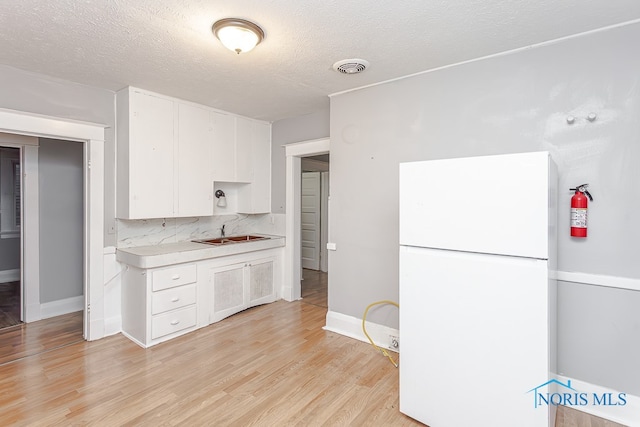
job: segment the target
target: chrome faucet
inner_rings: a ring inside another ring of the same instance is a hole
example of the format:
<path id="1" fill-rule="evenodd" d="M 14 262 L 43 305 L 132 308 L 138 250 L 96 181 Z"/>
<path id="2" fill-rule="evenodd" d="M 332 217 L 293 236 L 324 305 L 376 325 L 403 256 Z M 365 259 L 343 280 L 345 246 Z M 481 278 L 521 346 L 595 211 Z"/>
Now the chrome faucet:
<path id="1" fill-rule="evenodd" d="M 221 232 L 221 237 L 224 238 L 225 236 L 225 225 L 223 224 L 220 230 Z"/>

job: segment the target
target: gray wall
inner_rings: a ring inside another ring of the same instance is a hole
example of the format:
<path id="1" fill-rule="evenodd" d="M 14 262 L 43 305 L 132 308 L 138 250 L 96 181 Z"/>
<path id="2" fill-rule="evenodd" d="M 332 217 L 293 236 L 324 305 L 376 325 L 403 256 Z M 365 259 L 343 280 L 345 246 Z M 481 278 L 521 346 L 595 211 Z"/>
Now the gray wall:
<path id="1" fill-rule="evenodd" d="M 316 113 L 278 121 L 272 124 L 272 213 L 285 213 L 286 192 L 286 157 L 283 145 L 303 141 L 329 137 L 329 109 L 327 109 Z"/>
<path id="2" fill-rule="evenodd" d="M 0 271 L 11 270 L 15 270 L 20 269 L 20 238 L 6 238 L 4 239 L 0 239 Z"/>
<path id="3" fill-rule="evenodd" d="M 38 167 L 39 178 L 40 280 L 40 302 L 45 303 L 83 295 L 83 143 L 76 142 L 40 139 Z"/>
<path id="4" fill-rule="evenodd" d="M 640 278 L 639 250 L 640 228 L 634 226 L 640 206 L 640 74 L 640 58 L 635 41 L 640 39 L 639 23 L 444 69 L 332 97 L 331 102 L 331 241 L 337 243 L 337 251 L 329 254 L 329 310 L 360 318 L 367 304 L 382 299 L 398 300 L 398 163 L 408 161 L 546 150 L 550 151 L 559 168 L 559 220 L 558 270 L 635 278 Z M 640 309 L 630 301 L 638 301 L 638 293 L 585 285 L 561 283 L 559 295 L 560 329 L 559 371 L 569 376 L 640 395 L 640 371 L 636 365 L 640 357 Z M 583 241 L 571 240 L 568 231 L 570 187 L 588 182 L 596 201 L 591 205 L 589 237 Z M 371 321 L 398 328 L 397 311 L 390 307 L 370 314 Z M 590 111 L 599 115 L 594 123 L 585 120 Z M 566 124 L 568 114 L 577 118 L 573 125 Z M 593 323 L 610 327 L 589 328 Z"/>
<path id="5" fill-rule="evenodd" d="M 58 117 L 104 124 L 109 127 L 105 132 L 105 246 L 116 245 L 115 234 L 109 233 L 110 226 L 115 226 L 115 113 L 114 92 L 102 89 L 86 86 L 16 69 L 11 67 L 0 65 L 0 108 L 4 108 Z"/>

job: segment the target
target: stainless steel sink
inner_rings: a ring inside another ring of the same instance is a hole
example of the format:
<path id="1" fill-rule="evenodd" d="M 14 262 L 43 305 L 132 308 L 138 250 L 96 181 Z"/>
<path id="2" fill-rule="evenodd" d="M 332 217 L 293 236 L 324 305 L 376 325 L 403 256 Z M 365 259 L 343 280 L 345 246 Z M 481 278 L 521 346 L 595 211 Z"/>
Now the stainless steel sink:
<path id="1" fill-rule="evenodd" d="M 238 236 L 233 236 L 210 239 L 193 240 L 193 242 L 206 244 L 217 246 L 231 244 L 246 242 L 269 239 L 267 237 L 252 235 L 242 235 Z"/>

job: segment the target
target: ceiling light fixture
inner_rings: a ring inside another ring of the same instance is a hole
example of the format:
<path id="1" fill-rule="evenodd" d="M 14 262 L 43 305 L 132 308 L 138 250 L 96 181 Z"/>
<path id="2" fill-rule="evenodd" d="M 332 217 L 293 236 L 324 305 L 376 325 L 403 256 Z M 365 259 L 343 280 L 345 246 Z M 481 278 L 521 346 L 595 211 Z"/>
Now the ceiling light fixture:
<path id="1" fill-rule="evenodd" d="M 227 18 L 216 21 L 211 28 L 215 36 L 221 41 L 224 46 L 238 54 L 248 52 L 251 50 L 264 39 L 264 32 L 259 26 L 252 22 L 243 19 L 235 18 Z"/>

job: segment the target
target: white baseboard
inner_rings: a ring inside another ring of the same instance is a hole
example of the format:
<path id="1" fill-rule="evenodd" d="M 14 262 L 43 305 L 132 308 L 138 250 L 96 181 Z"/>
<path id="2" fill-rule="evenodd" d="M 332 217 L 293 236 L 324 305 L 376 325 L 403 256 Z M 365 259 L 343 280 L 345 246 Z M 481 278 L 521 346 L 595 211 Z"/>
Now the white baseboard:
<path id="1" fill-rule="evenodd" d="M 331 311 L 328 311 L 326 317 L 326 325 L 323 329 L 330 331 L 352 338 L 368 343 L 369 341 L 362 330 L 362 319 Z M 389 347 L 389 334 L 400 338 L 399 330 L 367 321 L 366 326 L 367 332 L 377 346 L 396 351 L 395 349 Z"/>
<path id="2" fill-rule="evenodd" d="M 628 394 L 626 394 L 626 404 L 622 406 L 589 405 L 572 407 L 575 409 L 599 417 L 625 425 L 632 426 L 640 426 L 640 397 Z M 618 396 L 619 391 L 592 384 L 579 380 L 559 375 L 555 377 L 563 383 L 567 383 L 567 379 L 571 381 L 571 386 L 579 392 L 583 392 L 591 395 L 595 393 L 601 396 L 606 393 L 611 393 L 614 397 Z"/>
<path id="3" fill-rule="evenodd" d="M 130 335 L 124 331 L 122 331 L 121 334 L 136 344 L 144 349 L 148 348 L 141 342 Z"/>
<path id="4" fill-rule="evenodd" d="M 25 307 L 24 316 L 23 322 L 27 323 L 37 321 L 42 319 L 41 312 L 41 304 L 30 304 Z"/>
<path id="5" fill-rule="evenodd" d="M 293 292 L 293 288 L 284 286 L 282 286 L 281 290 L 282 296 L 281 294 L 281 298 L 288 302 L 290 302 L 294 301 Z"/>
<path id="6" fill-rule="evenodd" d="M 109 336 L 114 335 L 122 331 L 122 322 L 121 317 L 112 317 L 104 320 L 104 336 Z"/>
<path id="7" fill-rule="evenodd" d="M 84 310 L 84 296 L 78 296 L 41 304 L 41 319 L 45 319 L 61 315 Z"/>
<path id="8" fill-rule="evenodd" d="M 116 248 L 112 246 L 104 248 L 103 266 L 104 282 L 104 293 L 103 297 L 104 311 L 104 322 L 103 327 L 105 336 L 114 335 L 122 331 L 121 304 L 121 300 L 122 274 L 128 267 L 118 262 L 116 258 Z"/>
<path id="9" fill-rule="evenodd" d="M 20 279 L 20 269 L 14 269 L 10 270 L 4 270 L 0 271 L 0 283 L 5 283 L 19 281 Z"/>

